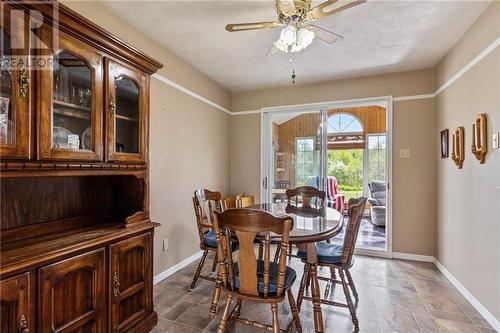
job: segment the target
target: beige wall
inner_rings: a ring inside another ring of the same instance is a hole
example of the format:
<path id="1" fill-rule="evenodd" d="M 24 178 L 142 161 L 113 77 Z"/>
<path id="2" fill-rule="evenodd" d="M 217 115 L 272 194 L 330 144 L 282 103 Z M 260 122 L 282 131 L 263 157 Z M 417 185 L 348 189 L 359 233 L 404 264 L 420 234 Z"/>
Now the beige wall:
<path id="1" fill-rule="evenodd" d="M 162 225 L 155 230 L 154 269 L 155 275 L 176 264 L 199 251 L 198 239 L 191 198 L 195 189 L 199 187 L 215 188 L 227 194 L 229 188 L 229 134 L 230 116 L 171 87 L 152 77 L 151 83 L 150 167 L 151 175 L 151 218 Z M 164 68 L 158 72 L 167 78 L 192 90 L 224 107 L 229 108 L 229 93 L 211 80 L 122 20 L 101 4 L 91 1 L 70 1 L 65 4 L 97 24 L 164 64 Z M 162 245 L 164 237 L 169 239 L 169 251 L 163 252 Z"/>
<path id="2" fill-rule="evenodd" d="M 393 251 L 425 255 L 434 255 L 434 152 L 433 144 L 434 128 L 434 102 L 431 98 L 423 100 L 395 102 L 393 108 L 394 135 L 393 182 Z M 260 109 L 262 107 L 383 96 L 406 96 L 432 93 L 435 89 L 435 75 L 432 69 L 411 72 L 330 82 L 326 83 L 238 93 L 232 94 L 232 111 Z M 260 169 L 255 169 L 260 163 L 260 146 L 256 149 L 248 149 L 248 143 L 253 142 L 255 147 L 260 141 L 260 114 L 232 116 L 231 123 L 231 171 L 232 177 L 231 188 L 233 192 L 247 192 L 259 196 Z M 400 148 L 409 148 L 411 153 L 411 159 L 399 159 Z M 245 180 L 235 184 L 233 180 L 240 174 L 246 175 Z"/>
<path id="3" fill-rule="evenodd" d="M 447 128 L 452 132 L 459 126 L 465 126 L 465 158 L 463 169 L 459 170 L 451 159 L 436 159 L 437 176 L 436 183 L 437 202 L 436 217 L 436 257 L 457 280 L 463 285 L 500 321 L 500 150 L 491 150 L 491 133 L 500 132 L 500 49 L 498 48 L 460 78 L 436 98 L 436 122 L 435 145 L 439 148 L 438 131 Z M 440 63 L 437 68 L 439 81 L 445 81 L 491 43 L 500 36 L 500 2 L 496 2 L 489 7 Z M 485 164 L 480 165 L 470 151 L 471 141 L 471 127 L 477 113 L 486 113 L 488 117 L 489 149 Z"/>

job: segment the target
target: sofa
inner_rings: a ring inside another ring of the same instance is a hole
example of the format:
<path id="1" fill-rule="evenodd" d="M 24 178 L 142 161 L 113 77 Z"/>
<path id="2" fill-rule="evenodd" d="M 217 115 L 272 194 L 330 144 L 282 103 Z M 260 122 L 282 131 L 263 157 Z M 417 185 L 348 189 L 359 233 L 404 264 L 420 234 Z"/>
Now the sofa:
<path id="1" fill-rule="evenodd" d="M 387 189 L 386 182 L 382 181 L 372 181 L 368 184 L 370 191 L 370 198 L 368 198 L 368 203 L 370 204 L 370 208 L 371 218 L 370 222 L 375 225 L 380 226 L 385 226 L 386 222 L 386 193 Z"/>

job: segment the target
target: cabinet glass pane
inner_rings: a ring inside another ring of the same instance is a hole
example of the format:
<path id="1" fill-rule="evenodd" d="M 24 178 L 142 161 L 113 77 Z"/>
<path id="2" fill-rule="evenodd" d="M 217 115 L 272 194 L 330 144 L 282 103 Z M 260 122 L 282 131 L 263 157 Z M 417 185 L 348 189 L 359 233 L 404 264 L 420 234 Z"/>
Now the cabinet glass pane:
<path id="1" fill-rule="evenodd" d="M 53 148 L 79 150 L 92 150 L 91 101 L 91 72 L 85 62 L 77 57 L 67 53 L 63 52 L 54 57 L 53 86 L 53 115 L 52 142 Z"/>
<path id="2" fill-rule="evenodd" d="M 9 67 L 10 63 L 9 61 L 12 55 L 10 36 L 2 29 L 2 47 L 1 51 L 2 57 L 1 62 L 0 87 L 0 144 L 13 144 L 12 122 L 13 118 L 12 109 L 12 88 L 13 90 L 12 74 Z"/>
<path id="3" fill-rule="evenodd" d="M 133 153 L 138 153 L 139 139 L 139 89 L 133 80 L 123 77 L 119 77 L 115 79 L 116 104 L 115 125 L 115 134 L 116 152 Z"/>

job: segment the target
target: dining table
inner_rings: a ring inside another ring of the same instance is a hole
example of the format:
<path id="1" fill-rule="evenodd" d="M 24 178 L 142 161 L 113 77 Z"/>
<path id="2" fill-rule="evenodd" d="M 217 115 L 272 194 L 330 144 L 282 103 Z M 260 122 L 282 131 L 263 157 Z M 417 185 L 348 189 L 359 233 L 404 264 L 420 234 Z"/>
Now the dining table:
<path id="1" fill-rule="evenodd" d="M 311 293 L 313 308 L 315 331 L 316 333 L 324 332 L 324 328 L 321 307 L 321 300 L 317 269 L 317 265 L 316 242 L 325 241 L 339 234 L 342 229 L 343 221 L 343 214 L 335 209 L 328 207 L 302 207 L 299 205 L 293 205 L 285 203 L 262 203 L 247 207 L 244 209 L 258 210 L 268 212 L 279 217 L 288 216 L 293 219 L 294 224 L 289 236 L 289 244 L 295 245 L 298 249 L 307 253 L 307 261 L 309 265 Z M 210 312 L 213 316 L 217 311 L 221 288 L 220 283 L 216 283 L 215 289 L 213 294 Z M 280 241 L 280 235 L 272 235 L 272 241 L 276 243 Z"/>

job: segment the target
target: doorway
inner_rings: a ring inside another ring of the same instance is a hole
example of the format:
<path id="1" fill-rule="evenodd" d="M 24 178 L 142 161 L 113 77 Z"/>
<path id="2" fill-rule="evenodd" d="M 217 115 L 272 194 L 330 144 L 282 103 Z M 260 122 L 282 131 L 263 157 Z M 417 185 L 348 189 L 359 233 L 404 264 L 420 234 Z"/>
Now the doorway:
<path id="1" fill-rule="evenodd" d="M 370 198 L 363 216 L 356 248 L 362 251 L 388 252 L 392 251 L 391 240 L 391 193 L 390 189 L 391 169 L 391 132 L 392 102 L 391 98 L 338 102 L 291 107 L 267 108 L 262 111 L 262 181 L 261 202 L 286 202 L 285 189 L 306 185 L 318 187 L 327 193 L 327 205 L 344 213 L 346 224 L 349 199 L 364 196 Z M 342 233 L 331 241 L 340 244 L 343 240 Z"/>

